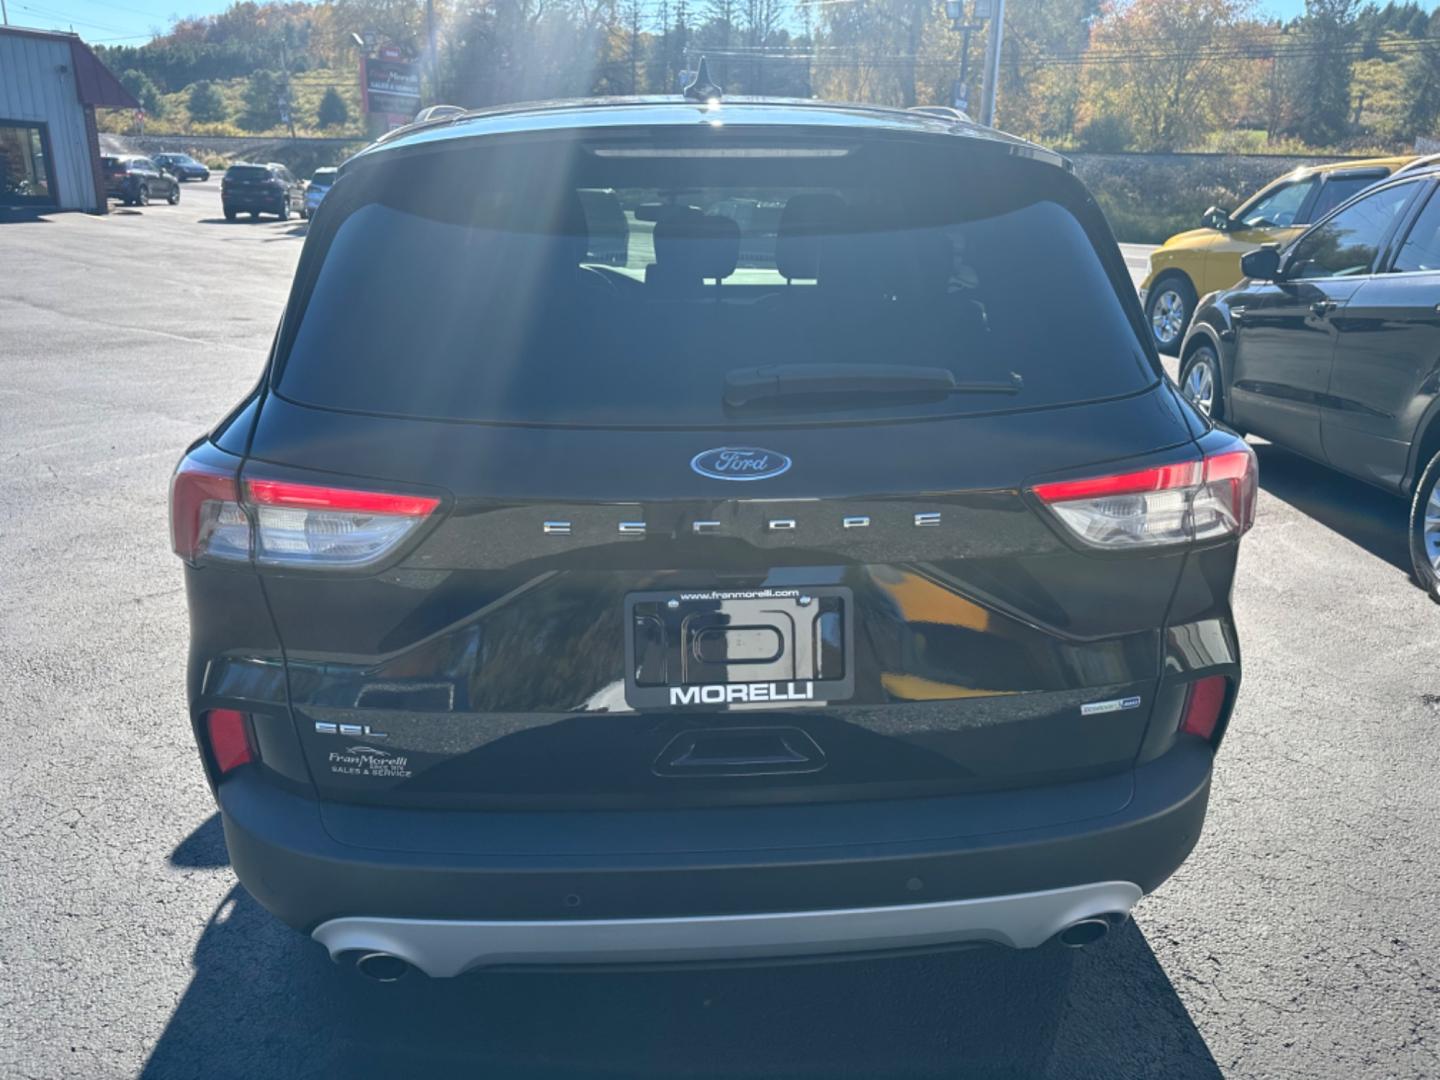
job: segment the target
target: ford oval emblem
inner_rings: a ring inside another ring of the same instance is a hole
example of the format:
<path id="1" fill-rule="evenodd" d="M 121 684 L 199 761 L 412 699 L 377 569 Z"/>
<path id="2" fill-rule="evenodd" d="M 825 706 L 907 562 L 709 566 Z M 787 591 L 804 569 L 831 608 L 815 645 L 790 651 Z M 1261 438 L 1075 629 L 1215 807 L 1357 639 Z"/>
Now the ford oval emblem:
<path id="1" fill-rule="evenodd" d="M 691 468 L 700 475 L 716 479 L 734 481 L 749 481 L 767 479 L 783 474 L 790 468 L 792 463 L 789 457 L 776 451 L 753 447 L 718 447 L 701 452 L 692 459 Z"/>

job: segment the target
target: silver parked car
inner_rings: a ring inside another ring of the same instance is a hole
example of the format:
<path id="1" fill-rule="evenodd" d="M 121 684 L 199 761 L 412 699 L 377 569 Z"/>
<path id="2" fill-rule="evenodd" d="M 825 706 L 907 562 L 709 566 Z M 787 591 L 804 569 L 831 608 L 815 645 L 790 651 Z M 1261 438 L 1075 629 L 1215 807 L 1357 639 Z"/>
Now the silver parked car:
<path id="1" fill-rule="evenodd" d="M 312 217 L 331 186 L 335 181 L 338 169 L 334 167 L 317 168 L 306 186 L 304 205 L 302 216 L 307 220 Z"/>

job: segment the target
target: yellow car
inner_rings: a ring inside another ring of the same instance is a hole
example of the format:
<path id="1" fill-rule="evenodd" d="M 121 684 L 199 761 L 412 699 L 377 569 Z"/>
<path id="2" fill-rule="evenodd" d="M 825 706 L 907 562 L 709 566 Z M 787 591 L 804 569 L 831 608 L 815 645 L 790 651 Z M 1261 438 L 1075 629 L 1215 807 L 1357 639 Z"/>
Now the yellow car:
<path id="1" fill-rule="evenodd" d="M 1154 342 L 1162 353 L 1173 353 L 1182 340 L 1200 296 L 1235 285 L 1241 278 L 1240 257 L 1266 243 L 1286 243 L 1354 194 L 1414 161 L 1413 155 L 1327 164 L 1297 169 L 1269 184 L 1233 213 L 1213 206 L 1202 217 L 1201 227 L 1171 237 L 1150 255 L 1150 271 L 1140 288 L 1141 300 Z"/>

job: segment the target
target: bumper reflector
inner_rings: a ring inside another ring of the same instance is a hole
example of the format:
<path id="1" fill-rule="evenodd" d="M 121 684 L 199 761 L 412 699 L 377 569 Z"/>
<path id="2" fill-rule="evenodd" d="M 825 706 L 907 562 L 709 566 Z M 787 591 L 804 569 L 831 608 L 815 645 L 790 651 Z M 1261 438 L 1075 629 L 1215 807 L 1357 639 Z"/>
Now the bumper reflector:
<path id="1" fill-rule="evenodd" d="M 211 749 L 219 773 L 224 774 L 241 765 L 252 762 L 255 758 L 250 741 L 246 716 L 236 710 L 219 709 L 209 711 L 206 715 L 206 728 Z"/>
<path id="2" fill-rule="evenodd" d="M 1227 691 L 1227 679 L 1223 676 L 1211 676 L 1191 683 L 1179 731 L 1208 739 L 1212 738 L 1223 708 Z"/>

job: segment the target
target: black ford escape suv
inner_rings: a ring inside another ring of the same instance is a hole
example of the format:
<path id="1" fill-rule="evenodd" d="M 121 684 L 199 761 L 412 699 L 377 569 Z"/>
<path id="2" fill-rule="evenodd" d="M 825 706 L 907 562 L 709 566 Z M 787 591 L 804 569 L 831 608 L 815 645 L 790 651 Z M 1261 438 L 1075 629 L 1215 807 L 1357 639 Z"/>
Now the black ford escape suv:
<path id="1" fill-rule="evenodd" d="M 1095 939 L 1178 867 L 1201 832 L 1213 759 L 1240 681 L 1230 595 L 1239 539 L 1252 522 L 1257 471 L 1246 444 L 1204 420 L 1163 376 L 1124 264 L 1099 210 L 1060 158 L 1025 142 L 943 118 L 866 107 L 669 100 L 520 107 L 413 125 L 345 164 L 305 245 L 281 328 L 258 387 L 181 461 L 172 486 L 173 545 L 184 561 L 192 628 L 188 686 L 192 719 L 239 879 L 267 909 L 370 973 L 451 975 L 492 964 L 682 961 L 824 954 L 985 941 L 1020 947 Z M 615 201 L 628 228 L 624 253 L 587 216 Z"/>

